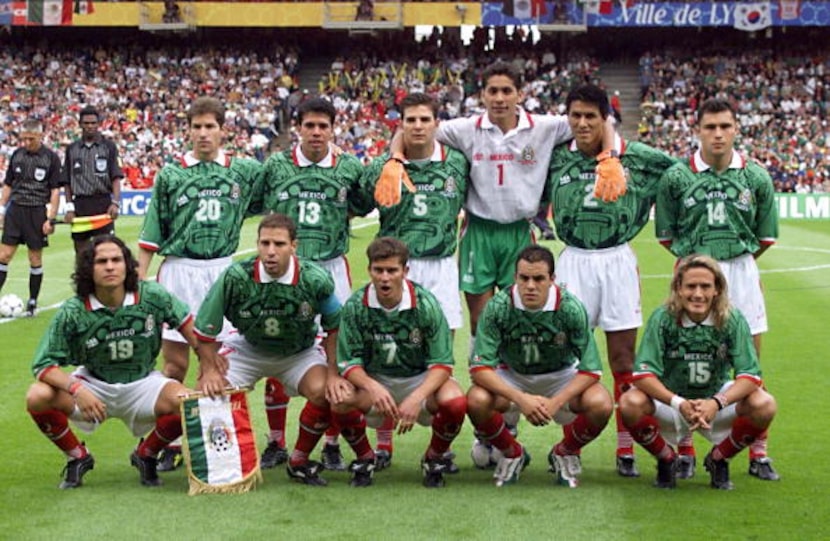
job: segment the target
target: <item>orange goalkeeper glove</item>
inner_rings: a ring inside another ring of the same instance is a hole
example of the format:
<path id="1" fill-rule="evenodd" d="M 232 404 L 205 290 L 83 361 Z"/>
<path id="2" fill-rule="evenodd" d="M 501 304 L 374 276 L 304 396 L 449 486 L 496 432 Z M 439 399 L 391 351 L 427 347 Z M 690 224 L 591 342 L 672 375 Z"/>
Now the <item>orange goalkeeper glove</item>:
<path id="1" fill-rule="evenodd" d="M 409 192 L 414 193 L 415 189 L 404 167 L 404 163 L 402 159 L 396 157 L 392 157 L 385 163 L 375 188 L 374 195 L 375 201 L 380 205 L 386 207 L 391 207 L 398 204 L 401 199 L 401 183 L 403 182 Z"/>
<path id="2" fill-rule="evenodd" d="M 608 151 L 603 151 L 597 157 L 597 165 L 595 170 L 596 176 L 594 195 L 605 202 L 612 202 L 617 200 L 621 196 L 626 193 L 627 185 L 625 173 L 616 152 Z"/>

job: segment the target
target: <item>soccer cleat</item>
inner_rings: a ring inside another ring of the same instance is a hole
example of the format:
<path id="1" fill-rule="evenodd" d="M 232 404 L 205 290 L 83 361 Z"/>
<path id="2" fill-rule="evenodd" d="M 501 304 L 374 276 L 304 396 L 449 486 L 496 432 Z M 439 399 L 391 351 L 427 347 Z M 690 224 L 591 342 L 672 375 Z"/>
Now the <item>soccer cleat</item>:
<path id="1" fill-rule="evenodd" d="M 181 448 L 177 446 L 175 447 L 170 446 L 163 448 L 158 457 L 157 471 L 162 472 L 172 471 L 176 469 L 181 465 L 183 458 Z"/>
<path id="2" fill-rule="evenodd" d="M 264 469 L 270 469 L 287 461 L 289 456 L 287 451 L 284 447 L 280 447 L 278 443 L 274 441 L 270 441 L 260 457 L 260 466 Z"/>
<path id="3" fill-rule="evenodd" d="M 672 489 L 676 488 L 676 479 L 678 471 L 679 458 L 675 458 L 669 461 L 659 460 L 657 462 L 657 476 L 653 486 L 663 489 Z"/>
<path id="4" fill-rule="evenodd" d="M 136 449 L 130 456 L 130 461 L 131 465 L 137 468 L 139 472 L 140 480 L 141 484 L 145 486 L 160 486 L 162 483 L 157 474 L 157 459 L 155 456 L 149 457 L 140 457 Z"/>
<path id="5" fill-rule="evenodd" d="M 634 455 L 621 455 L 616 457 L 616 466 L 617 472 L 620 476 L 632 478 L 641 476 L 636 466 Z"/>
<path id="6" fill-rule="evenodd" d="M 93 455 L 89 454 L 81 458 L 69 460 L 66 464 L 62 473 L 64 479 L 59 486 L 60 489 L 73 489 L 81 486 L 84 474 L 89 471 L 94 469 L 95 461 Z"/>
<path id="7" fill-rule="evenodd" d="M 704 464 L 705 468 L 710 474 L 710 487 L 723 490 L 732 490 L 734 487 L 729 478 L 729 466 L 727 460 L 714 460 L 711 452 L 705 457 Z"/>
<path id="8" fill-rule="evenodd" d="M 560 455 L 552 452 L 548 455 L 548 459 L 550 466 L 549 471 L 557 476 L 557 482 L 562 485 L 574 488 L 579 487 L 579 481 L 578 476 L 582 474 L 581 461 L 579 455 Z"/>
<path id="9" fill-rule="evenodd" d="M 321 459 L 323 467 L 327 470 L 336 471 L 345 471 L 346 467 L 343 456 L 340 450 L 340 446 L 336 444 L 330 444 L 326 443 L 321 452 Z"/>
<path id="10" fill-rule="evenodd" d="M 312 486 L 327 486 L 327 481 L 318 475 L 324 468 L 322 464 L 318 462 L 310 460 L 298 465 L 292 466 L 289 461 L 286 469 L 288 477 L 300 483 Z"/>
<path id="11" fill-rule="evenodd" d="M 518 457 L 509 458 L 502 455 L 497 464 L 493 476 L 497 487 L 513 484 L 517 482 L 521 472 L 529 465 L 531 458 L 528 452 L 523 447 L 521 452 Z"/>
<path id="12" fill-rule="evenodd" d="M 692 455 L 679 455 L 677 461 L 676 478 L 681 479 L 689 479 L 695 476 L 696 461 L 696 457 Z"/>
<path id="13" fill-rule="evenodd" d="M 448 468 L 445 473 L 452 475 L 459 474 L 460 470 L 459 466 L 454 462 L 456 455 L 452 450 L 448 450 L 443 454 L 442 458 L 448 461 Z"/>
<path id="14" fill-rule="evenodd" d="M 770 481 L 776 481 L 780 480 L 780 476 L 772 466 L 772 460 L 768 457 L 762 457 L 750 460 L 749 469 L 748 474 L 761 480 Z"/>
<path id="15" fill-rule="evenodd" d="M 366 460 L 358 460 L 352 461 L 348 468 L 348 469 L 351 474 L 350 486 L 355 487 L 367 487 L 373 484 L 373 475 L 376 468 L 376 464 L 374 459 L 370 459 Z"/>
<path id="16" fill-rule="evenodd" d="M 440 488 L 445 486 L 444 474 L 448 474 L 453 461 L 445 457 L 437 459 L 424 459 L 421 464 L 424 477 L 423 480 L 423 485 L 428 488 Z"/>
<path id="17" fill-rule="evenodd" d="M 496 452 L 497 450 L 490 443 L 486 443 L 479 439 L 475 439 L 471 449 L 471 458 L 473 463 L 477 469 L 485 470 L 494 468 L 498 461 L 499 456 Z"/>
<path id="18" fill-rule="evenodd" d="M 26 317 L 34 317 L 36 311 L 37 303 L 36 299 L 29 299 L 27 303 L 25 314 Z"/>
<path id="19" fill-rule="evenodd" d="M 384 449 L 380 449 L 375 452 L 375 470 L 380 471 L 391 467 L 392 463 L 392 453 L 389 451 Z"/>

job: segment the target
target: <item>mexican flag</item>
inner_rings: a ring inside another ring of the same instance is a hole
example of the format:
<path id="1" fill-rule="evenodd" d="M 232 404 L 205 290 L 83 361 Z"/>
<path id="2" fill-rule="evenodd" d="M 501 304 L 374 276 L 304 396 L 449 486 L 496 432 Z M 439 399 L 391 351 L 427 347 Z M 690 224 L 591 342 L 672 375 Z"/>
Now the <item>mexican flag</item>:
<path id="1" fill-rule="evenodd" d="M 57 26 L 62 25 L 71 25 L 74 7 L 74 0 L 28 0 L 26 18 L 29 25 Z"/>
<path id="2" fill-rule="evenodd" d="M 94 13 L 94 8 L 92 0 L 74 0 L 74 13 L 77 14 L 85 15 Z"/>
<path id="3" fill-rule="evenodd" d="M 245 391 L 233 391 L 215 399 L 198 394 L 186 396 L 181 402 L 185 457 L 188 467 L 189 495 L 208 493 L 240 493 L 247 492 L 262 480 L 255 440 L 252 430 Z"/>

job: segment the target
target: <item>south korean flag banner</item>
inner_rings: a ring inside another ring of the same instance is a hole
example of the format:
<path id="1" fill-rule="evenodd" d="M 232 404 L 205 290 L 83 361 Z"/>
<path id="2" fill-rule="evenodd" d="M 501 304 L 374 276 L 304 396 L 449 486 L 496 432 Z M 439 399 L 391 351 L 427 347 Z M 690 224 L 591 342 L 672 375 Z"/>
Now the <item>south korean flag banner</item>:
<path id="1" fill-rule="evenodd" d="M 734 28 L 739 30 L 748 31 L 755 31 L 764 29 L 772 25 L 771 5 L 769 1 L 763 2 L 754 2 L 737 4 L 734 11 Z"/>
<path id="2" fill-rule="evenodd" d="M 258 454 L 252 429 L 245 390 L 234 390 L 216 398 L 211 398 L 199 393 L 184 396 L 181 406 L 184 440 L 183 450 L 188 469 L 189 485 L 189 495 L 212 493 L 245 493 L 262 481 Z"/>

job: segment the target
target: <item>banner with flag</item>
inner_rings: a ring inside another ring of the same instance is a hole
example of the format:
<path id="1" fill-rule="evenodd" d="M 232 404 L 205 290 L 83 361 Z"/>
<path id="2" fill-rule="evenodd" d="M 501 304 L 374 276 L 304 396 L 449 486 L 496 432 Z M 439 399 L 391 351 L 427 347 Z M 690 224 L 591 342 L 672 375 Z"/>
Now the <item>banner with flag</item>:
<path id="1" fill-rule="evenodd" d="M 30 25 L 56 26 L 65 25 L 71 25 L 74 6 L 73 0 L 27 0 L 27 20 Z"/>
<path id="2" fill-rule="evenodd" d="M 94 13 L 94 6 L 92 0 L 75 0 L 74 5 L 74 14 L 85 15 Z"/>
<path id="3" fill-rule="evenodd" d="M 0 27 L 6 26 L 10 26 L 12 24 L 13 6 L 12 0 L 0 0 Z"/>
<path id="4" fill-rule="evenodd" d="M 209 493 L 245 493 L 262 481 L 258 454 L 252 429 L 246 395 L 246 391 L 236 390 L 214 399 L 198 393 L 186 396 L 181 403 L 183 430 L 183 448 L 188 469 L 190 495 Z"/>
<path id="5" fill-rule="evenodd" d="M 769 0 L 762 2 L 754 2 L 737 4 L 734 13 L 734 28 L 739 30 L 748 31 L 757 31 L 768 27 L 772 25 L 772 14 Z"/>

